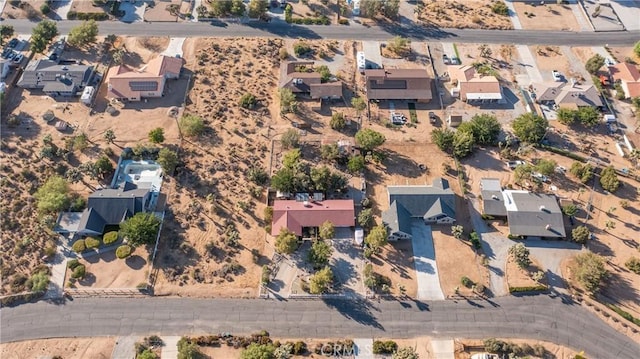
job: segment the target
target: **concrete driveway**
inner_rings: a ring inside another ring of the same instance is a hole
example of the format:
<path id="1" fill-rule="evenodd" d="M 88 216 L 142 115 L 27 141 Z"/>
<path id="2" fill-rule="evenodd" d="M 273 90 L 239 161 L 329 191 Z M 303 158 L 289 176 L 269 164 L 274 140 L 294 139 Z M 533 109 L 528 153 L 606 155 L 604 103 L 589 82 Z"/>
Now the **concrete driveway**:
<path id="1" fill-rule="evenodd" d="M 546 274 L 549 285 L 552 290 L 565 294 L 570 294 L 561 275 L 561 264 L 563 260 L 578 253 L 583 250 L 582 246 L 578 244 L 566 241 L 558 241 L 535 239 L 526 239 L 525 246 L 530 250 L 530 255 L 536 259 L 544 269 Z"/>
<path id="2" fill-rule="evenodd" d="M 67 20 L 67 15 L 71 8 L 72 2 L 71 0 L 59 0 L 54 2 L 51 8 L 52 12 L 51 17 L 55 20 Z"/>
<path id="3" fill-rule="evenodd" d="M 185 39 L 184 37 L 172 37 L 167 47 L 161 54 L 164 55 L 172 57 L 178 55 L 183 58 L 183 46 Z"/>
<path id="4" fill-rule="evenodd" d="M 336 228 L 335 237 L 331 242 L 333 248 L 333 252 L 330 261 L 330 266 L 334 274 L 338 286 L 344 294 L 351 296 L 358 294 L 365 295 L 366 291 L 360 275 L 364 266 L 362 251 L 360 247 L 355 244 L 353 231 L 349 228 Z"/>
<path id="5" fill-rule="evenodd" d="M 425 225 L 421 219 L 412 220 L 412 242 L 415 270 L 416 270 L 417 290 L 417 299 L 424 300 L 441 300 L 445 299 L 442 291 L 440 285 L 431 230 L 431 226 Z"/>
<path id="6" fill-rule="evenodd" d="M 120 5 L 119 9 L 125 13 L 120 19 L 123 22 L 129 23 L 138 22 L 142 22 L 144 19 L 144 15 L 146 7 L 146 3 L 141 1 L 137 1 L 134 3 L 127 1 L 122 1 Z"/>

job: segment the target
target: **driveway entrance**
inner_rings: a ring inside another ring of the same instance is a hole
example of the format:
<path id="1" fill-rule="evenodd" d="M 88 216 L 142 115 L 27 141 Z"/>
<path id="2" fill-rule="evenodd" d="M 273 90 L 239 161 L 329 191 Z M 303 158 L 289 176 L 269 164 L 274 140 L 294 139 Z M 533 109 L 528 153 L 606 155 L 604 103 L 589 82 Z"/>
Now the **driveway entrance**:
<path id="1" fill-rule="evenodd" d="M 435 252 L 431 230 L 431 226 L 425 225 L 422 219 L 414 219 L 412 222 L 412 243 L 417 284 L 417 299 L 424 300 L 444 300 L 445 298 L 440 286 L 439 279 L 435 257 Z"/>

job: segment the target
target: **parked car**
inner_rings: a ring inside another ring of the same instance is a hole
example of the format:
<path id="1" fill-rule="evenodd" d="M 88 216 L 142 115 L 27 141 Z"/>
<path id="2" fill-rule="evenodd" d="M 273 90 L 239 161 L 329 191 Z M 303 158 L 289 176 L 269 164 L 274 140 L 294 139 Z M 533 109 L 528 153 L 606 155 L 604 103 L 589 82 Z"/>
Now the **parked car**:
<path id="1" fill-rule="evenodd" d="M 495 354 L 483 353 L 479 353 L 477 354 L 473 354 L 471 357 L 471 359 L 499 359 L 499 356 Z"/>
<path id="2" fill-rule="evenodd" d="M 451 60 L 449 58 L 446 54 L 443 54 L 443 63 L 446 64 L 451 64 Z"/>
<path id="3" fill-rule="evenodd" d="M 14 38 L 10 40 L 7 45 L 8 47 L 13 49 L 14 48 L 18 45 L 19 41 L 17 38 Z"/>
<path id="4" fill-rule="evenodd" d="M 431 123 L 434 124 L 436 123 L 437 119 L 437 117 L 435 113 L 433 112 L 429 112 L 428 115 Z"/>
<path id="5" fill-rule="evenodd" d="M 614 60 L 612 58 L 608 57 L 606 58 L 605 59 L 605 65 L 608 66 L 614 66 L 616 64 Z"/>
<path id="6" fill-rule="evenodd" d="M 557 70 L 553 70 L 552 73 L 552 74 L 554 81 L 558 82 L 562 81 L 562 76 Z"/>
<path id="7" fill-rule="evenodd" d="M 392 113 L 391 114 L 391 122 L 395 125 L 401 125 L 406 123 L 407 122 L 407 118 L 404 114 Z"/>
<path id="8" fill-rule="evenodd" d="M 511 169 L 515 169 L 517 166 L 525 164 L 525 162 L 520 160 L 515 160 L 517 161 L 510 161 L 506 162 L 508 167 Z"/>
<path id="9" fill-rule="evenodd" d="M 22 54 L 18 54 L 13 58 L 13 62 L 16 64 L 20 64 L 22 61 L 24 57 L 24 55 Z"/>
<path id="10" fill-rule="evenodd" d="M 11 60 L 18 54 L 13 51 L 11 51 L 11 52 L 7 54 L 6 58 L 10 60 Z"/>
<path id="11" fill-rule="evenodd" d="M 544 175 L 540 173 L 536 172 L 534 172 L 533 174 L 532 172 L 532 177 L 542 182 L 548 182 L 549 178 Z"/>
<path id="12" fill-rule="evenodd" d="M 555 172 L 561 174 L 565 173 L 567 169 L 565 168 L 567 167 L 562 166 L 558 166 L 555 168 Z"/>

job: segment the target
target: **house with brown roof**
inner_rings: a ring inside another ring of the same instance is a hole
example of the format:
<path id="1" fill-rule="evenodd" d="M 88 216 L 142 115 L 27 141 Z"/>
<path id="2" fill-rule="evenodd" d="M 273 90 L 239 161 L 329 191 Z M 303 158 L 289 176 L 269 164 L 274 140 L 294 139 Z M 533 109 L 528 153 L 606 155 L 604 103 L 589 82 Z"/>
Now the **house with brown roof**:
<path id="1" fill-rule="evenodd" d="M 105 79 L 108 87 L 107 98 L 112 99 L 135 101 L 139 101 L 144 97 L 148 98 L 161 97 L 164 93 L 164 89 L 167 79 L 175 79 L 179 78 L 183 63 L 183 59 L 161 55 L 153 59 L 146 65 L 138 70 L 133 69 L 125 65 L 120 65 L 110 68 Z"/>
<path id="2" fill-rule="evenodd" d="M 473 66 L 467 65 L 465 66 L 450 66 L 449 71 L 451 79 L 457 83 L 456 87 L 451 89 L 451 95 L 469 103 L 491 103 L 504 101 L 501 87 L 498 79 L 494 76 L 483 76 L 477 72 Z"/>
<path id="3" fill-rule="evenodd" d="M 640 97 L 640 72 L 636 66 L 625 62 L 626 63 L 619 63 L 608 68 L 611 77 L 615 83 L 619 81 L 624 92 L 626 98 L 631 98 Z"/>
<path id="4" fill-rule="evenodd" d="M 561 108 L 576 109 L 582 107 L 593 107 L 600 108 L 604 106 L 600 93 L 593 85 L 585 84 L 579 84 L 572 78 L 570 85 L 562 82 L 538 83 L 532 84 L 532 88 L 536 102 Z"/>
<path id="5" fill-rule="evenodd" d="M 355 227 L 355 211 L 353 199 L 347 200 L 326 200 L 320 201 L 310 200 L 306 201 L 286 200 L 278 200 L 274 201 L 271 234 L 276 237 L 284 228 L 294 233 L 298 236 L 303 236 L 304 229 L 313 229 L 317 234 L 317 230 L 324 222 L 329 221 L 336 227 Z"/>
<path id="6" fill-rule="evenodd" d="M 431 87 L 432 80 L 428 75 L 426 69 L 373 69 L 364 71 L 366 86 L 366 91 L 368 100 L 405 100 L 421 102 L 427 102 L 431 101 L 433 97 Z"/>
<path id="7" fill-rule="evenodd" d="M 314 70 L 314 62 L 310 61 L 290 61 L 281 63 L 280 88 L 288 88 L 298 97 L 317 99 L 339 99 L 343 98 L 343 84 L 341 80 L 322 83 L 321 74 Z"/>

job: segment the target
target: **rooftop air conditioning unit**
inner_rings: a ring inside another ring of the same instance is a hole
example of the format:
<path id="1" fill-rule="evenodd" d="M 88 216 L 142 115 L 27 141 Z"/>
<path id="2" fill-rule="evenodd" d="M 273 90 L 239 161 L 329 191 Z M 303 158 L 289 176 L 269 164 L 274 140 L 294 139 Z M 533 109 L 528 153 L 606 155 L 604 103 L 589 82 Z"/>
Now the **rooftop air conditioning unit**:
<path id="1" fill-rule="evenodd" d="M 303 204 L 304 207 L 311 207 L 309 201 L 304 201 Z"/>
<path id="2" fill-rule="evenodd" d="M 544 205 L 541 205 L 539 208 L 540 211 L 544 211 L 546 209 Z"/>
<path id="3" fill-rule="evenodd" d="M 546 230 L 550 230 L 551 229 L 551 225 L 547 224 L 545 227 Z"/>
<path id="4" fill-rule="evenodd" d="M 492 199 L 497 200 L 498 200 L 498 197 L 496 195 L 492 195 Z"/>

